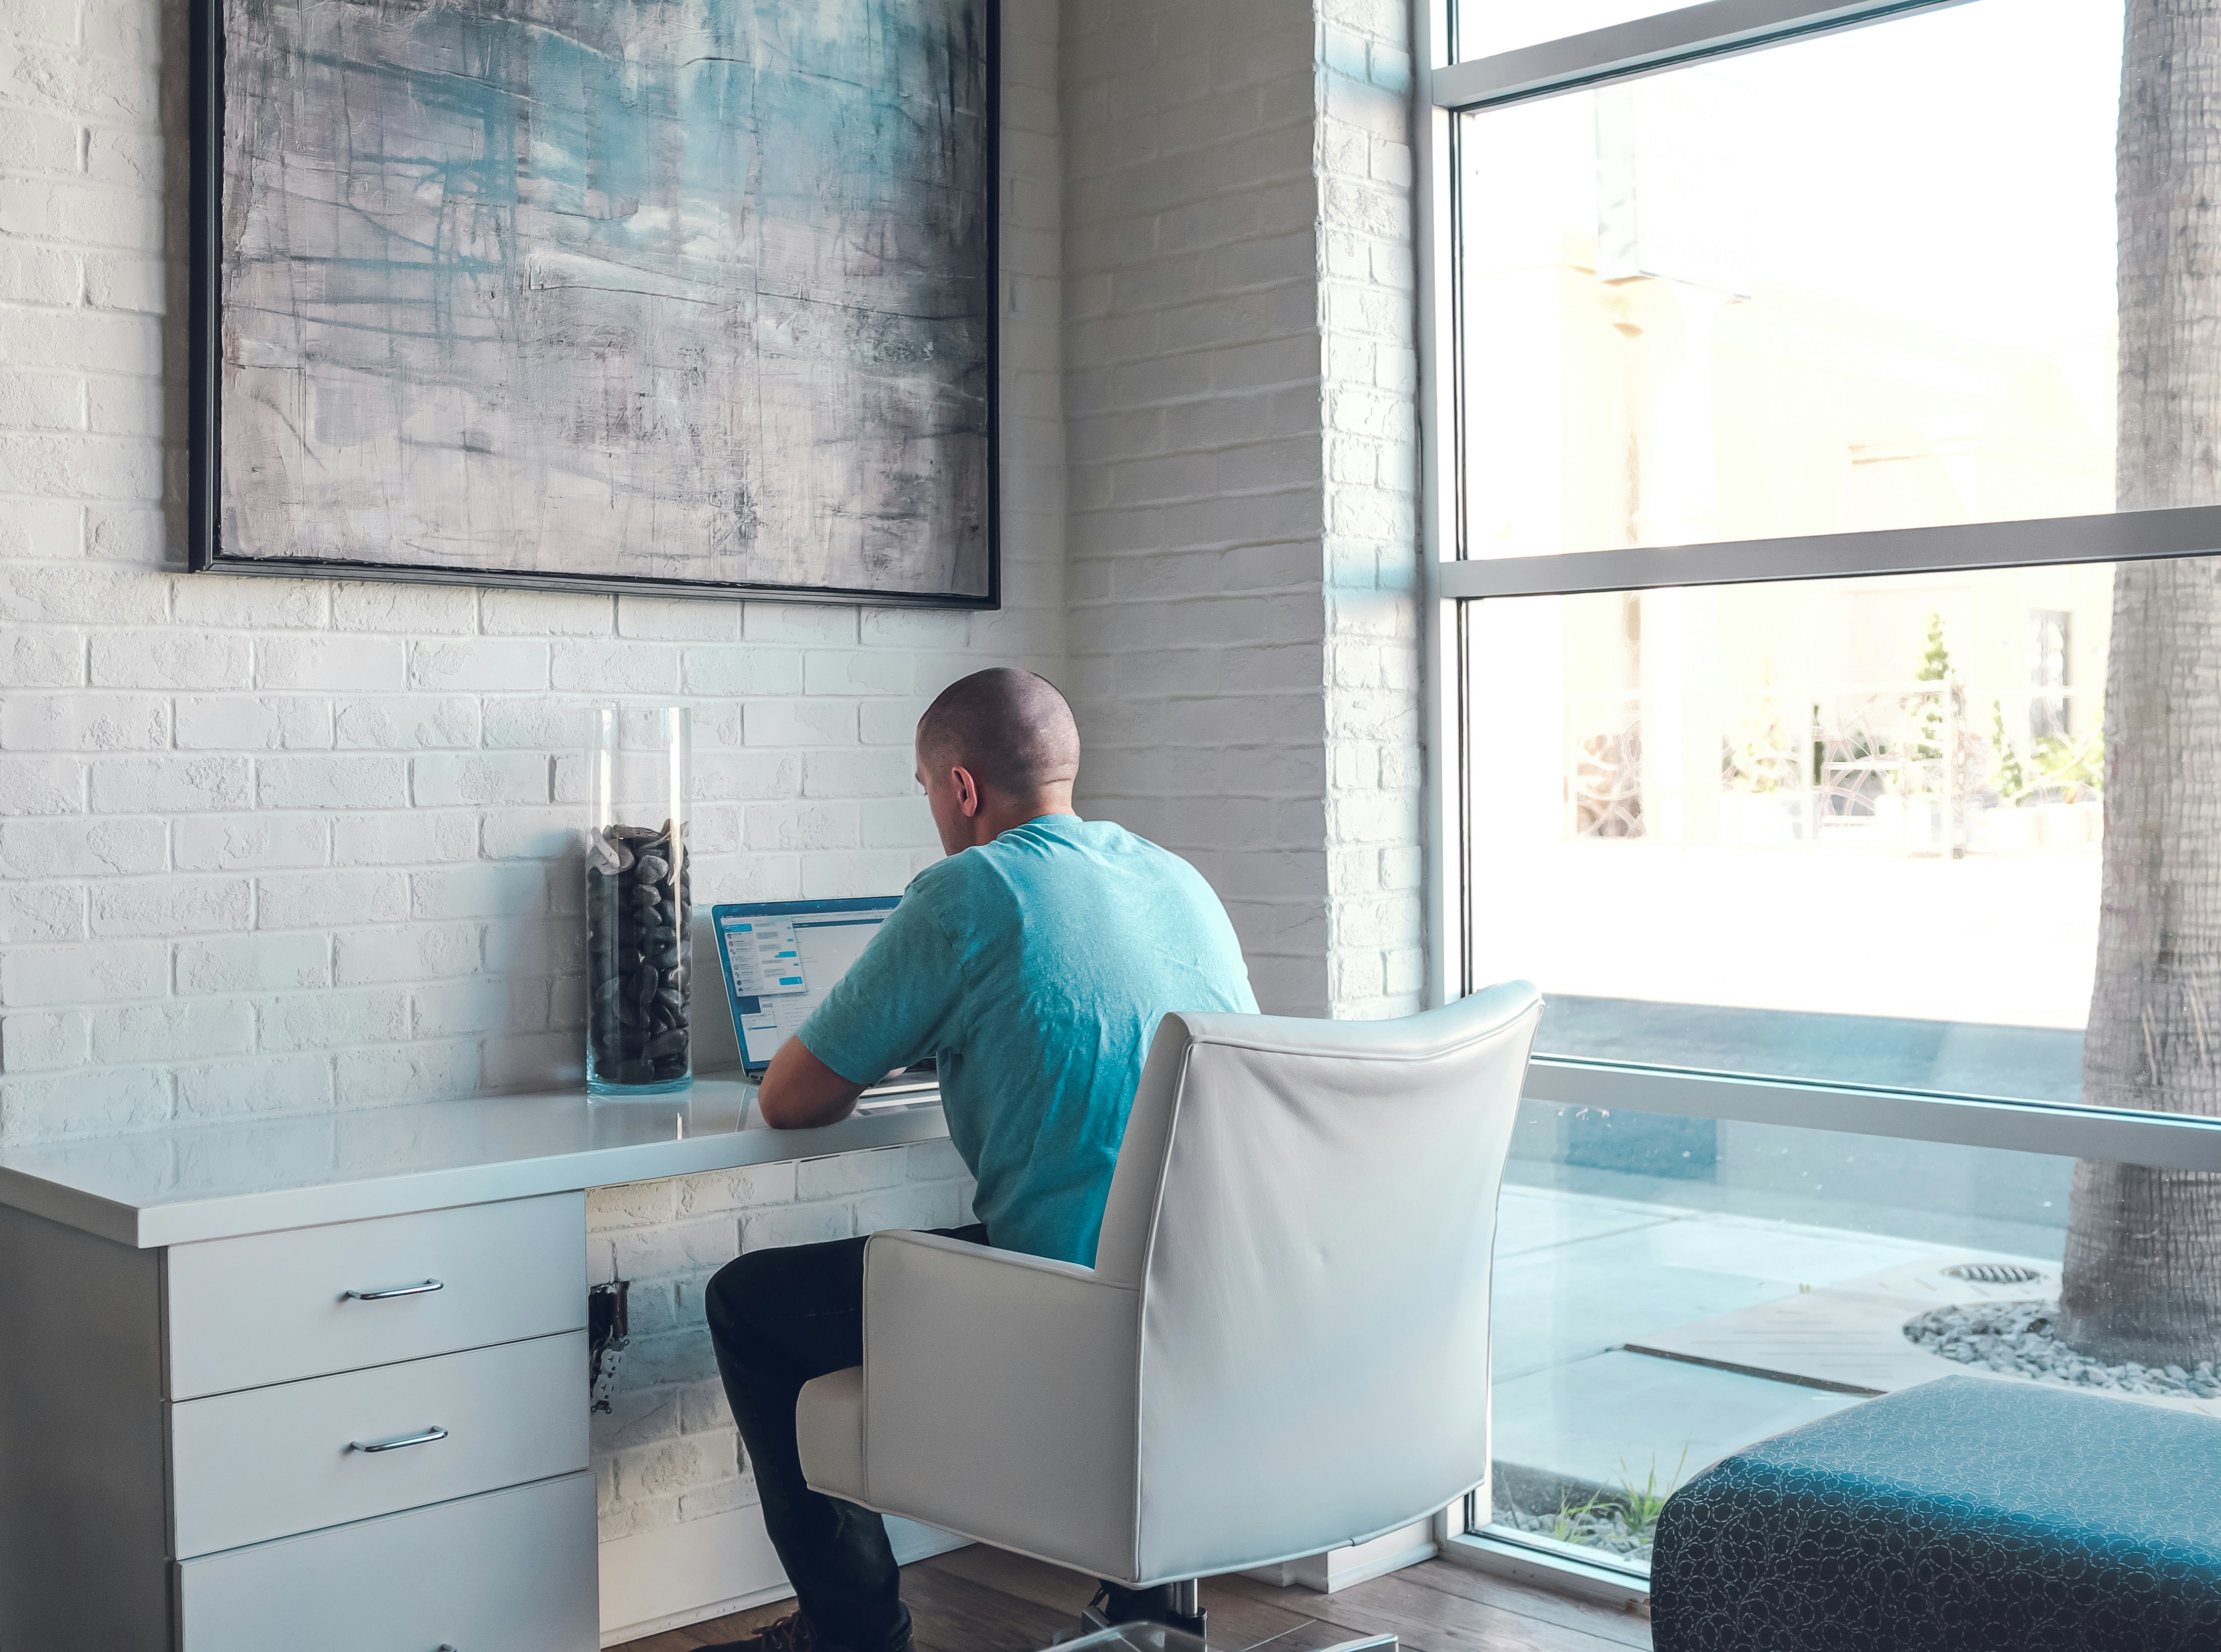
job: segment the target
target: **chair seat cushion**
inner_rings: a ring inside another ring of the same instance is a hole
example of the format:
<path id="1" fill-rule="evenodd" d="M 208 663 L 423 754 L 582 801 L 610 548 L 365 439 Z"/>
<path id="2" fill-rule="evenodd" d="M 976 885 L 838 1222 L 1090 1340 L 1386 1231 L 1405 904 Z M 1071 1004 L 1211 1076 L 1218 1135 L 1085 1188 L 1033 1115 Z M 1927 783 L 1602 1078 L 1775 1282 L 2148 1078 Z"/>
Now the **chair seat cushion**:
<path id="1" fill-rule="evenodd" d="M 1653 1628 L 1659 1652 L 2162 1652 L 2221 1648 L 2221 1421 L 2146 1404 L 2077 1394 L 2032 1383 L 1952 1376 L 1867 1403 L 1754 1446 L 1713 1466 L 1671 1498 L 1659 1521 L 1653 1562 Z"/>
<path id="2" fill-rule="evenodd" d="M 865 1406 L 864 1368 L 857 1365 L 809 1381 L 802 1389 L 797 1408 L 798 1443 L 805 1481 L 813 1490 L 857 1502 L 865 1499 Z"/>

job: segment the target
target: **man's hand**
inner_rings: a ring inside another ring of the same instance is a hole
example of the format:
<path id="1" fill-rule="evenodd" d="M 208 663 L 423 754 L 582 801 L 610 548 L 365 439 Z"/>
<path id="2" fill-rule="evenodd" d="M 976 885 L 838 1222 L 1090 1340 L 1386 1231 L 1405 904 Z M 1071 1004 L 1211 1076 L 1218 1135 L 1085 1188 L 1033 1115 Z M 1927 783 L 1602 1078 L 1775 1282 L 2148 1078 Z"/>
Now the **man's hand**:
<path id="1" fill-rule="evenodd" d="M 867 1086 L 849 1081 L 822 1062 L 797 1038 L 790 1038 L 774 1056 L 760 1086 L 756 1104 L 766 1124 L 779 1129 L 804 1129 L 829 1125 L 847 1117 Z"/>

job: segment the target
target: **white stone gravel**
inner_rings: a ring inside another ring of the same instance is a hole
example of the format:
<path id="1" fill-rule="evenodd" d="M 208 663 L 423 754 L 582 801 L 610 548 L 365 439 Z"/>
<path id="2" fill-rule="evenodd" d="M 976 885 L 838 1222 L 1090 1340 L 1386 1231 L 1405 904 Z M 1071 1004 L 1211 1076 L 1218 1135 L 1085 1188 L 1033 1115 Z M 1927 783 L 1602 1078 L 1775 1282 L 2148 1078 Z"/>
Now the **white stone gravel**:
<path id="1" fill-rule="evenodd" d="M 2022 1300 L 1953 1306 L 1931 1311 L 1906 1322 L 1904 1334 L 1919 1348 L 1957 1362 L 2057 1384 L 2143 1396 L 2221 1398 L 2221 1378 L 2212 1362 L 2204 1360 L 2189 1368 L 2176 1364 L 2149 1368 L 2134 1362 L 2110 1366 L 2079 1354 L 2058 1342 L 2053 1328 L 2059 1305 L 2053 1300 Z"/>

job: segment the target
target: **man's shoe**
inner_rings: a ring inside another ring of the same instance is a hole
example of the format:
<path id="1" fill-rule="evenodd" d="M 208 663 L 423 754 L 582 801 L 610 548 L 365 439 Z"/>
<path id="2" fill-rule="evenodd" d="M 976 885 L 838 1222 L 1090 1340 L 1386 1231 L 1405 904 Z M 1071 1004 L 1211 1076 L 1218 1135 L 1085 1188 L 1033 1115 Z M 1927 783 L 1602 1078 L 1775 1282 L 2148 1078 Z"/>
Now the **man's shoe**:
<path id="1" fill-rule="evenodd" d="M 699 1652 L 841 1652 L 841 1649 L 818 1638 L 804 1614 L 798 1610 L 784 1616 L 754 1634 L 737 1640 L 716 1643 L 699 1649 Z M 914 1643 L 907 1636 L 900 1647 L 892 1652 L 914 1652 Z"/>
<path id="2" fill-rule="evenodd" d="M 700 1649 L 702 1652 L 829 1652 L 816 1637 L 805 1616 L 798 1610 L 779 1618 L 748 1636 Z"/>

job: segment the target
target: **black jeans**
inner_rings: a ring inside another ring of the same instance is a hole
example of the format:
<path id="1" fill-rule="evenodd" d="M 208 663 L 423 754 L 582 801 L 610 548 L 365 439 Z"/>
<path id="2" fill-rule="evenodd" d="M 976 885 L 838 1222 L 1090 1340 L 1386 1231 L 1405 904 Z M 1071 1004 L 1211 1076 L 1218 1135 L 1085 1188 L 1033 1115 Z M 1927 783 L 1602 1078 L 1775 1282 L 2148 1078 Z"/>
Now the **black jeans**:
<path id="1" fill-rule="evenodd" d="M 800 1390 L 811 1379 L 862 1363 L 864 1237 L 746 1253 L 719 1271 L 705 1291 L 707 1319 L 724 1386 L 755 1477 L 766 1528 L 804 1611 L 820 1641 L 850 1652 L 899 1652 L 910 1640 L 910 1618 L 900 1599 L 898 1570 L 879 1514 L 808 1489 L 798 1459 L 795 1411 Z M 984 1225 L 934 1231 L 967 1243 L 987 1244 Z"/>

